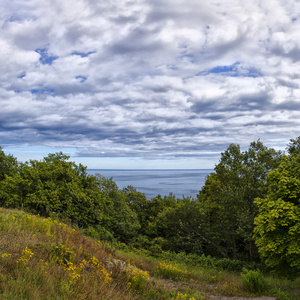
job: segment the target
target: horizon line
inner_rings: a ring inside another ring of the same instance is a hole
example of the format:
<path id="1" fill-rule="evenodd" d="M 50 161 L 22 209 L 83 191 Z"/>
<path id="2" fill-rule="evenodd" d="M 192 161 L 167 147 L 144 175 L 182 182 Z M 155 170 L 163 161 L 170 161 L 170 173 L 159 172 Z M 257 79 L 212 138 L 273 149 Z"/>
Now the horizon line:
<path id="1" fill-rule="evenodd" d="M 116 169 L 110 168 L 111 169 L 103 168 L 87 168 L 87 170 L 100 170 L 107 171 L 105 170 L 114 171 L 120 171 L 124 170 L 129 171 L 129 170 L 138 171 L 149 171 L 164 170 L 168 171 L 183 170 L 214 170 L 214 167 L 213 169 L 207 168 L 200 168 L 194 169 L 190 168 L 184 169 L 180 168 L 168 169 L 161 169 L 163 168 L 157 169 L 148 169 L 142 168 L 144 169 L 139 169 L 129 168 L 131 169 L 125 168 L 120 168 Z"/>

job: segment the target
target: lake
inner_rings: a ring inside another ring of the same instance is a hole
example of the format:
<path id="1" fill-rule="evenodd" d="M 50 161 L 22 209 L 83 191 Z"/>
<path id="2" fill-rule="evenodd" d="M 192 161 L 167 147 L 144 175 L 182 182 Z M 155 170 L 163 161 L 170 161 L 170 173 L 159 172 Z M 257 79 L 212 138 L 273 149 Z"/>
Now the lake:
<path id="1" fill-rule="evenodd" d="M 191 169 L 185 170 L 181 169 L 171 170 L 140 170 L 134 169 L 126 170 L 122 169 L 118 170 L 114 169 L 88 169 L 87 173 L 94 175 L 98 173 L 107 178 L 113 177 L 113 179 L 117 184 L 120 189 L 131 185 L 144 194 L 150 199 L 160 194 L 161 196 L 168 195 L 172 192 L 176 197 L 188 196 L 195 197 L 205 182 L 205 177 L 214 170 L 206 169 Z"/>

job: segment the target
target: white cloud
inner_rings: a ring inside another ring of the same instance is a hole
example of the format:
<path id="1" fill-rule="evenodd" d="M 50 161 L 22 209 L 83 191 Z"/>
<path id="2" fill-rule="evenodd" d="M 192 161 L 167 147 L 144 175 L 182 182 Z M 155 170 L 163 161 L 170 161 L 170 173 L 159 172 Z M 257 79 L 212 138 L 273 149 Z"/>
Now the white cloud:
<path id="1" fill-rule="evenodd" d="M 199 149 L 215 152 L 222 150 L 231 142 L 239 142 L 244 146 L 259 138 L 279 147 L 299 133 L 299 119 L 300 79 L 299 74 L 300 46 L 298 36 L 300 28 L 300 3 L 295 1 L 274 0 L 266 2 L 254 0 L 243 3 L 236 0 L 213 1 L 149 0 L 96 1 L 92 0 L 66 1 L 6 1 L 0 3 L 0 61 L 2 72 L 0 76 L 1 116 L 0 134 L 3 146 L 26 144 L 76 148 L 81 155 L 102 156 L 135 156 L 147 158 L 163 157 L 170 159 L 185 153 L 199 157 Z"/>

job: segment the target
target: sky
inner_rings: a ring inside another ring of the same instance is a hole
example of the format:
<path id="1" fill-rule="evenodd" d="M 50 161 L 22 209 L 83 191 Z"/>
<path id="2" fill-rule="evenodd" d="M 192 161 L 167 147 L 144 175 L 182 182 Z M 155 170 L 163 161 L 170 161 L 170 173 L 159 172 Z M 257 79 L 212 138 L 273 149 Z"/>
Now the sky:
<path id="1" fill-rule="evenodd" d="M 72 161 L 84 164 L 89 168 L 118 169 L 142 169 L 213 168 L 230 143 L 236 143 L 246 150 L 251 142 L 259 139 L 267 146 L 283 151 L 290 140 L 300 135 L 300 0 L 247 0 L 205 0 L 75 0 L 1 0 L 0 8 L 0 144 L 6 153 L 12 154 L 20 160 L 41 159 L 51 153 L 61 151 L 70 156 Z"/>

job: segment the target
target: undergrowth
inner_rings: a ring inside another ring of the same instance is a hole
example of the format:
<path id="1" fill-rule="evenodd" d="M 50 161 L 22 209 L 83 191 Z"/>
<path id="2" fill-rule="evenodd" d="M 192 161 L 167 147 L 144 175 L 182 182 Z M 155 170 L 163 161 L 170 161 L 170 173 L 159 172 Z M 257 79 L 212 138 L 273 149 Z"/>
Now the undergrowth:
<path id="1" fill-rule="evenodd" d="M 164 300 L 175 299 L 195 300 L 200 299 L 208 299 L 211 294 L 243 296 L 256 295 L 263 293 L 276 296 L 280 299 L 300 299 L 296 289 L 299 280 L 294 282 L 279 280 L 270 276 L 263 279 L 266 284 L 264 291 L 245 286 L 245 281 L 255 283 L 255 274 L 244 272 L 244 276 L 214 267 L 204 267 L 200 264 L 181 262 L 178 258 L 165 260 L 139 254 L 140 253 L 115 249 L 111 244 L 86 237 L 80 232 L 72 227 L 51 218 L 43 218 L 20 211 L 0 208 L 0 299 L 111 299 L 150 299 Z"/>

